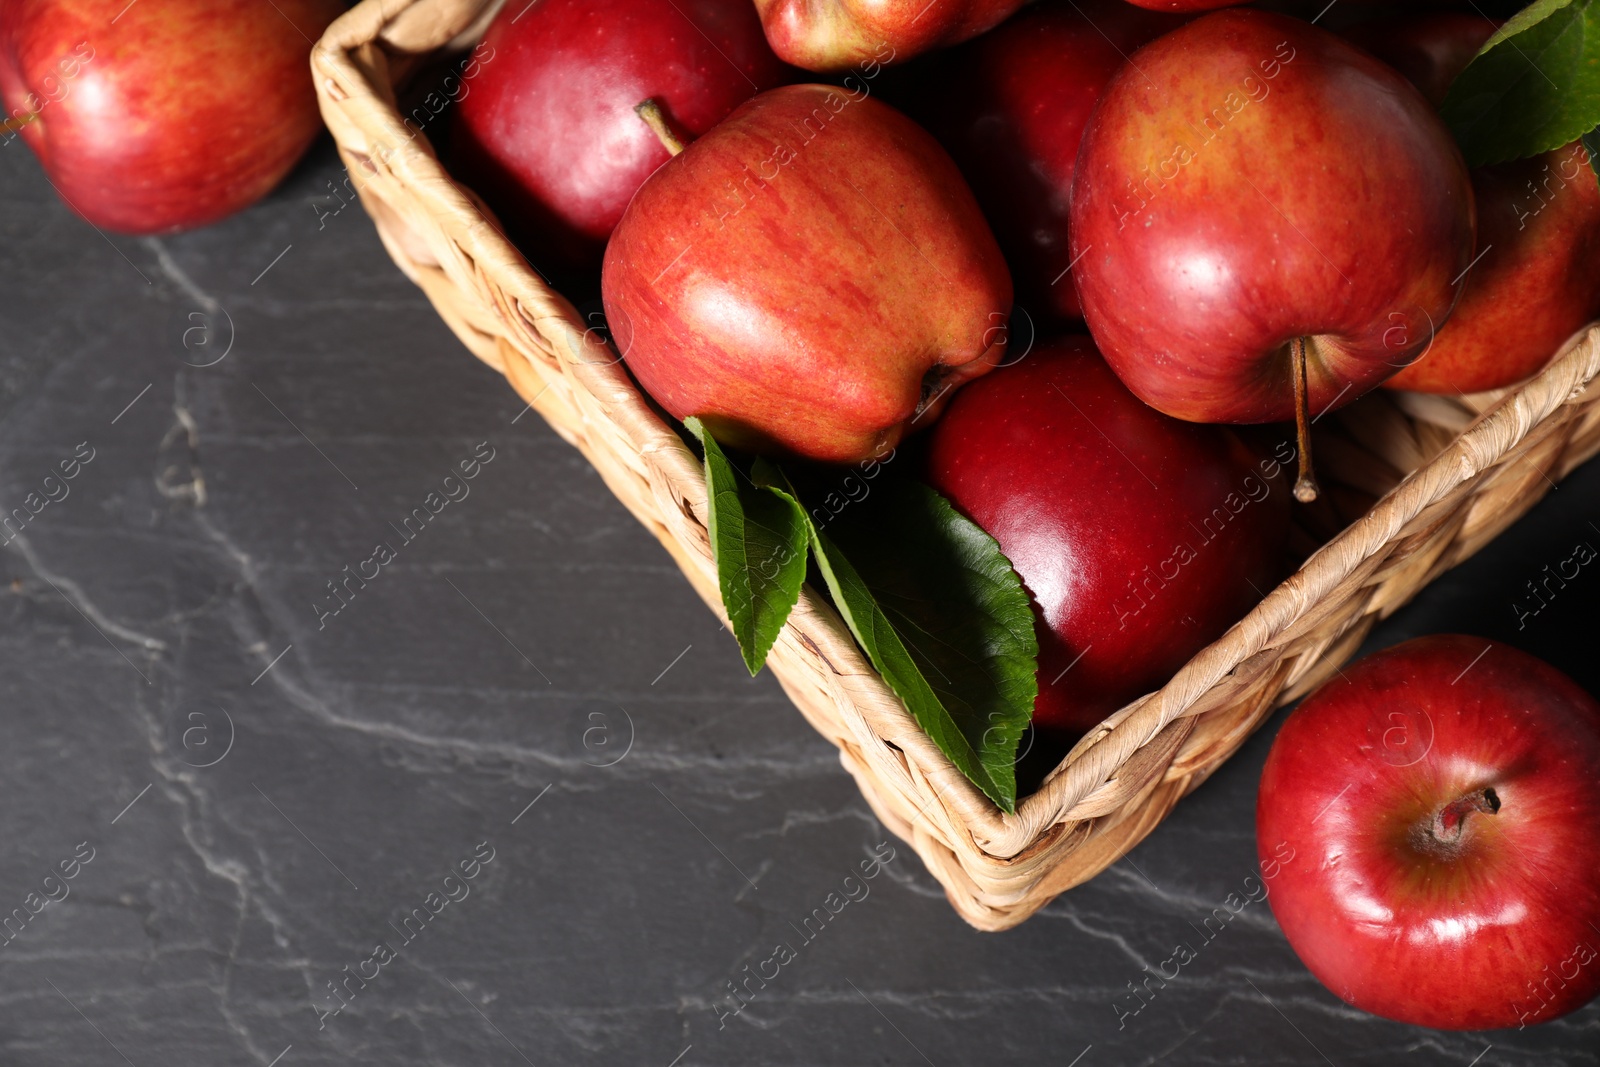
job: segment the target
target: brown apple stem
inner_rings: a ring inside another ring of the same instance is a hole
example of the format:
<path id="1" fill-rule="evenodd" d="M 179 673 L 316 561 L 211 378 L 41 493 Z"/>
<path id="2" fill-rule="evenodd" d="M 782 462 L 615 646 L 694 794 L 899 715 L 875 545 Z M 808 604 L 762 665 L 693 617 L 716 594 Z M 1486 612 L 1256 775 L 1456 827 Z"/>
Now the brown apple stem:
<path id="1" fill-rule="evenodd" d="M 668 151 L 674 157 L 682 153 L 686 147 L 684 143 L 668 124 L 665 114 L 655 98 L 649 98 L 637 105 L 634 110 L 656 136 L 660 142 Z"/>
<path id="2" fill-rule="evenodd" d="M 1310 504 L 1318 498 L 1320 491 L 1315 476 L 1312 458 L 1308 401 L 1306 341 L 1303 336 L 1297 336 L 1291 342 L 1292 368 L 1299 457 L 1298 475 L 1292 493 L 1299 502 Z"/>
<path id="3" fill-rule="evenodd" d="M 1449 843 L 1457 841 L 1464 831 L 1467 818 L 1475 811 L 1490 815 L 1496 814 L 1500 810 L 1501 802 L 1492 787 L 1487 787 L 1466 795 L 1445 806 L 1435 817 L 1432 827 L 1432 834 L 1440 842 Z"/>
<path id="4" fill-rule="evenodd" d="M 23 115 L 10 118 L 0 123 L 0 133 L 10 133 L 18 131 L 24 126 L 33 121 L 39 116 L 39 112 L 35 111 Z"/>

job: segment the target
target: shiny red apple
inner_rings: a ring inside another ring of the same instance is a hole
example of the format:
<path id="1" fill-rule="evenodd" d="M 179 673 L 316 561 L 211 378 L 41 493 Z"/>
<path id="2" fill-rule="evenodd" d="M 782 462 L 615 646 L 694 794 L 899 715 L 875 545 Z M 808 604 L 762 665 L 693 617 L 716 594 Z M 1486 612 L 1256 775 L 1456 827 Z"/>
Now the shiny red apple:
<path id="1" fill-rule="evenodd" d="M 1471 173 L 1478 214 L 1477 252 L 1457 307 L 1423 356 L 1384 383 L 1388 387 L 1454 395 L 1505 387 L 1535 374 L 1573 333 L 1600 315 L 1600 187 L 1583 144 L 1576 142 L 1542 156 L 1478 169 Z M 1450 86 L 1495 30 L 1497 23 L 1480 15 L 1441 12 L 1367 21 L 1347 35 L 1407 76 L 1437 107 Z"/>
<path id="2" fill-rule="evenodd" d="M 484 36 L 481 70 L 461 99 L 451 142 L 452 169 L 487 200 L 538 265 L 572 269 L 598 267 L 607 239 L 639 185 L 670 156 L 633 110 L 641 101 L 653 97 L 680 133 L 698 137 L 759 91 L 790 81 L 793 73 L 771 53 L 749 0 L 541 0 L 505 5 Z"/>
<path id="3" fill-rule="evenodd" d="M 606 315 L 618 348 L 643 387 L 675 417 L 699 416 L 721 442 L 844 463 L 872 458 L 894 445 L 914 420 L 931 420 L 956 386 L 991 369 L 1003 355 L 1012 294 L 1006 265 L 960 173 L 931 136 L 899 112 L 865 95 L 821 84 L 774 89 L 753 99 L 651 176 L 630 203 L 607 249 L 601 281 Z"/>
<path id="4" fill-rule="evenodd" d="M 1478 206 L 1480 257 L 1470 269 L 1458 307 L 1423 356 L 1384 383 L 1387 387 L 1453 395 L 1506 387 L 1539 372 L 1572 334 L 1600 316 L 1600 185 L 1583 144 L 1578 142 L 1538 157 L 1478 169 L 1471 173 Z"/>
<path id="5" fill-rule="evenodd" d="M 940 68 L 925 116 L 930 128 L 950 151 L 970 183 L 1012 267 L 1020 304 L 1037 319 L 1075 320 L 1081 317 L 1068 243 L 1068 209 L 1074 169 L 1083 132 L 1102 87 L 1136 48 L 1182 23 L 1180 18 L 1156 14 L 1117 0 L 1041 0 L 990 32 L 951 52 Z"/>
<path id="6" fill-rule="evenodd" d="M 904 61 L 924 52 L 970 39 L 1000 23 L 1024 4 L 1025 0 L 754 0 L 770 44 L 784 61 L 806 69 L 823 72 Z"/>
<path id="7" fill-rule="evenodd" d="M 1600 824 L 1592 815 L 1600 787 L 1600 705 L 1566 676 L 1530 655 L 1482 638 L 1445 635 L 1419 638 L 1370 656 L 1326 684 L 1297 709 L 1276 737 L 1262 776 L 1257 811 L 1257 845 L 1264 858 L 1285 842 L 1297 856 L 1274 881 L 1271 908 L 1301 961 L 1335 994 L 1364 1011 L 1439 1030 L 1520 1027 L 1568 1013 L 1600 994 Z"/>
<path id="8" fill-rule="evenodd" d="M 1058 734 L 1081 734 L 1127 702 L 1161 685 L 1190 657 L 1240 619 L 1282 577 L 1290 497 L 1278 460 L 1255 455 L 1231 430 L 1173 420 L 1138 401 L 1112 373 L 1087 338 L 1071 337 L 1041 346 L 1019 361 L 964 387 L 928 435 L 928 481 L 998 541 L 1036 605 L 1040 646 L 1035 725 Z"/>
<path id="9" fill-rule="evenodd" d="M 1239 9 L 1206 15 L 1142 48 L 1106 87 L 1080 149 L 1070 217 L 1075 270 L 1087 324 L 1110 364 L 1138 396 L 1168 414 L 1195 421 L 1262 422 L 1321 412 L 1360 396 L 1418 356 L 1451 311 L 1473 251 L 1474 210 L 1467 170 L 1447 129 L 1415 88 L 1387 65 L 1328 32 L 1276 13 Z"/>
<path id="10" fill-rule="evenodd" d="M 264 196 L 289 172 L 322 127 L 307 65 L 312 43 L 344 7 L 336 0 L 169 0 L 132 4 L 124 0 L 7 0 L 0 12 L 0 100 L 65 202 L 96 226 L 132 234 L 164 233 L 200 226 L 228 216 Z"/>

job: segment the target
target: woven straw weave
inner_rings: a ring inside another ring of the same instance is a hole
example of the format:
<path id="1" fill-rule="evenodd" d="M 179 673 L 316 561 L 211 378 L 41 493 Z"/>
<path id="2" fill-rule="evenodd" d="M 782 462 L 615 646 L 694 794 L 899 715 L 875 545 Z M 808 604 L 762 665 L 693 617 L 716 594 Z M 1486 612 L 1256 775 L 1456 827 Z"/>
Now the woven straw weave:
<path id="1" fill-rule="evenodd" d="M 1576 336 L 1542 375 L 1508 393 L 1451 399 L 1410 394 L 1377 394 L 1319 422 L 1316 446 L 1326 500 L 1299 517 L 1308 560 L 1244 619 L 1188 663 L 1159 691 L 1123 708 L 1078 744 L 1013 815 L 1000 812 L 952 767 L 877 676 L 830 605 L 807 588 L 773 649 L 768 665 L 810 723 L 833 744 L 879 818 L 915 848 L 966 921 L 990 931 L 1016 925 L 1060 892 L 1095 875 L 1135 845 L 1277 707 L 1298 697 L 1336 671 L 1375 622 L 1396 610 L 1439 573 L 1471 555 L 1527 510 L 1561 477 L 1600 448 L 1600 389 L 1583 390 L 1600 369 L 1600 326 Z M 386 248 L 472 352 L 501 373 L 558 433 L 587 457 L 619 499 L 662 542 L 712 611 L 722 613 L 706 526 L 706 489 L 698 460 L 648 404 L 610 348 L 504 239 L 474 196 L 447 175 L 423 132 L 401 121 L 394 86 L 431 57 L 472 47 L 499 5 L 493 0 L 366 0 L 332 24 L 312 53 L 312 67 L 324 117 Z"/>

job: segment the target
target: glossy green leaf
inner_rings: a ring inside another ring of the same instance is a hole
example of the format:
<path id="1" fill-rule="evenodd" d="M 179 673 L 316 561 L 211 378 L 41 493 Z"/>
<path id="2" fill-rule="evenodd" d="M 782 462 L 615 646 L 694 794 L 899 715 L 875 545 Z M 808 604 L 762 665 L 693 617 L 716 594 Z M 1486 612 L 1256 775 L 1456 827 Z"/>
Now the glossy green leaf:
<path id="1" fill-rule="evenodd" d="M 1002 810 L 1016 810 L 1015 756 L 1018 743 L 1029 722 L 1037 690 L 1037 646 L 1032 608 L 1018 577 L 992 537 L 959 513 L 938 492 L 916 482 L 885 480 L 867 499 L 852 503 L 823 533 L 810 525 L 813 553 L 838 609 L 872 663 L 940 750 Z M 770 466 L 752 471 L 757 481 L 772 477 Z"/>
<path id="2" fill-rule="evenodd" d="M 1469 164 L 1473 167 L 1533 156 L 1562 147 L 1600 126 L 1600 0 L 1536 0 L 1497 31 L 1452 85 L 1440 113 L 1454 133 Z"/>
<path id="3" fill-rule="evenodd" d="M 761 669 L 779 632 L 798 599 L 805 575 L 809 525 L 791 495 L 744 480 L 699 420 L 691 417 L 684 424 L 702 443 L 709 502 L 709 532 L 725 611 L 749 672 L 754 676 Z"/>

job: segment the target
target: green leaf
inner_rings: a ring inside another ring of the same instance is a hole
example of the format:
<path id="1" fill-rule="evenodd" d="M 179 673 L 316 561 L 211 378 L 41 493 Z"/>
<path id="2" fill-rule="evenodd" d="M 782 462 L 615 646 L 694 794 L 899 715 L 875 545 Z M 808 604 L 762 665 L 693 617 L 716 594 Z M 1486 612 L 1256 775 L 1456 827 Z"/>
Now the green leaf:
<path id="1" fill-rule="evenodd" d="M 942 752 L 1000 808 L 1013 813 L 1016 804 L 1015 753 L 1021 736 L 1030 720 L 1037 691 L 1037 646 L 1032 609 L 1022 583 L 992 537 L 960 514 L 936 491 L 915 482 L 885 480 L 864 500 L 852 503 L 830 526 L 832 538 L 808 523 L 814 555 L 840 613 L 877 670 Z M 752 471 L 757 480 L 774 480 L 772 469 L 763 465 Z"/>
<path id="2" fill-rule="evenodd" d="M 1600 125 L 1600 0 L 1537 0 L 1498 30 L 1452 85 L 1440 113 L 1454 133 L 1470 166 L 1475 167 L 1533 156 L 1562 147 Z"/>
<path id="3" fill-rule="evenodd" d="M 786 493 L 745 482 L 700 421 L 691 417 L 684 424 L 702 443 L 709 504 L 709 532 L 724 607 L 746 665 L 752 676 L 759 672 L 779 632 L 798 599 L 805 575 L 808 524 L 796 501 Z"/>

